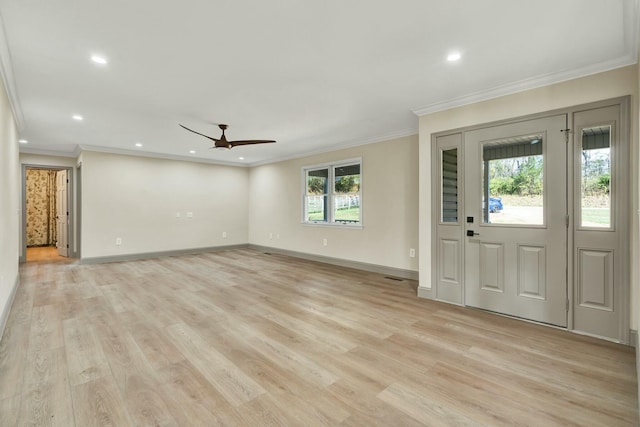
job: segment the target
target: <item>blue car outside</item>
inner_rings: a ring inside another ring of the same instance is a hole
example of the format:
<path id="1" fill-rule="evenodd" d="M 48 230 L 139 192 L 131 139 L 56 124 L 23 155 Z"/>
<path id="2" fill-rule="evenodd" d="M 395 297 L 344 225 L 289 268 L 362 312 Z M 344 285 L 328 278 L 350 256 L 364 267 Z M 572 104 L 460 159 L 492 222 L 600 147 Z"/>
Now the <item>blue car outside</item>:
<path id="1" fill-rule="evenodd" d="M 502 201 L 500 197 L 490 197 L 489 200 L 489 212 L 493 213 L 497 213 L 503 210 L 503 206 Z"/>

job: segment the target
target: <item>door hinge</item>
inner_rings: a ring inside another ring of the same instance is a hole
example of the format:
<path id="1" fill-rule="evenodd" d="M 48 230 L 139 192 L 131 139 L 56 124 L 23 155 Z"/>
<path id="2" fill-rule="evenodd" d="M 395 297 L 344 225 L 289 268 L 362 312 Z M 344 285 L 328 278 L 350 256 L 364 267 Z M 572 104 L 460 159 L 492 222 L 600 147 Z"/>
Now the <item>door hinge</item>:
<path id="1" fill-rule="evenodd" d="M 69 182 L 68 178 L 66 181 L 67 185 Z"/>
<path id="2" fill-rule="evenodd" d="M 69 248 L 69 244 L 66 245 L 67 249 Z"/>
<path id="3" fill-rule="evenodd" d="M 561 129 L 560 131 L 565 134 L 565 141 L 568 145 L 569 141 L 569 134 L 572 133 L 571 129 L 567 128 L 565 129 Z"/>
<path id="4" fill-rule="evenodd" d="M 566 310 L 568 313 L 570 306 L 570 302 L 568 298 L 566 301 Z"/>
<path id="5" fill-rule="evenodd" d="M 569 215 L 565 215 L 565 226 L 568 228 L 569 227 L 570 219 Z"/>

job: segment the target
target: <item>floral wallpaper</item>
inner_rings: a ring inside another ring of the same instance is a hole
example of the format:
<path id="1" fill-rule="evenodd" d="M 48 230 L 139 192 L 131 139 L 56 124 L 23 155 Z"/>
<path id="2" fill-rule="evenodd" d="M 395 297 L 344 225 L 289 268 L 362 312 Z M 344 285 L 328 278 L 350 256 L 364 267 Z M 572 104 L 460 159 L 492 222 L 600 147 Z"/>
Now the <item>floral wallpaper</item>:
<path id="1" fill-rule="evenodd" d="M 26 222 L 27 246 L 48 246 L 55 245 L 56 241 L 56 171 L 52 170 L 31 169 L 27 169 L 26 174 Z"/>

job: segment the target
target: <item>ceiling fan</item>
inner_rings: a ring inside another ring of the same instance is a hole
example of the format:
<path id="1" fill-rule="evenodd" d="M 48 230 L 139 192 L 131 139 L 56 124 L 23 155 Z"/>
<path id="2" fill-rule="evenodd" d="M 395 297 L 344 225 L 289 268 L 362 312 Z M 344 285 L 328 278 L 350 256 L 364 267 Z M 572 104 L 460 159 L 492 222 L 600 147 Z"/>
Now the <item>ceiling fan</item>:
<path id="1" fill-rule="evenodd" d="M 225 131 L 229 126 L 225 124 L 218 124 L 218 127 L 222 130 L 222 134 L 219 139 L 208 136 L 188 128 L 180 124 L 181 127 L 189 131 L 214 141 L 214 146 L 209 148 L 230 149 L 236 146 L 256 144 L 269 143 L 274 143 L 277 141 L 271 140 L 244 140 L 228 141 L 225 135 Z"/>

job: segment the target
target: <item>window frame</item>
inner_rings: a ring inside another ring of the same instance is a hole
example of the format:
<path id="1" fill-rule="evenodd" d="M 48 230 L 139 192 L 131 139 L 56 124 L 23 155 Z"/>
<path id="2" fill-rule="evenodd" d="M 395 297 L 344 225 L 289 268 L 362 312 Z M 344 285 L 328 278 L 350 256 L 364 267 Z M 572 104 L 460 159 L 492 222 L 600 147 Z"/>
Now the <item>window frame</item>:
<path id="1" fill-rule="evenodd" d="M 580 137 L 580 143 L 575 145 L 575 173 L 578 184 L 575 189 L 575 216 L 576 230 L 595 232 L 616 232 L 616 213 L 613 208 L 616 206 L 617 190 L 617 183 L 618 177 L 616 173 L 618 166 L 616 155 L 617 153 L 617 147 L 615 147 L 616 135 L 616 120 L 596 122 L 595 124 L 580 127 L 575 134 Z M 609 156 L 610 185 L 609 190 L 609 227 L 598 227 L 583 225 L 582 186 L 582 175 L 583 171 L 582 164 L 582 138 L 584 130 L 596 127 L 610 126 L 609 147 L 610 151 Z"/>
<path id="2" fill-rule="evenodd" d="M 301 221 L 302 225 L 332 227 L 358 229 L 363 227 L 363 162 L 361 157 L 306 166 L 301 167 L 302 208 Z M 335 220 L 334 203 L 334 198 L 338 193 L 335 192 L 335 169 L 343 166 L 356 165 L 360 166 L 360 182 L 358 194 L 360 209 L 360 218 L 359 222 L 343 222 Z M 324 169 L 328 169 L 328 190 L 326 194 L 326 199 L 325 208 L 327 220 L 307 221 L 307 173 Z"/>

